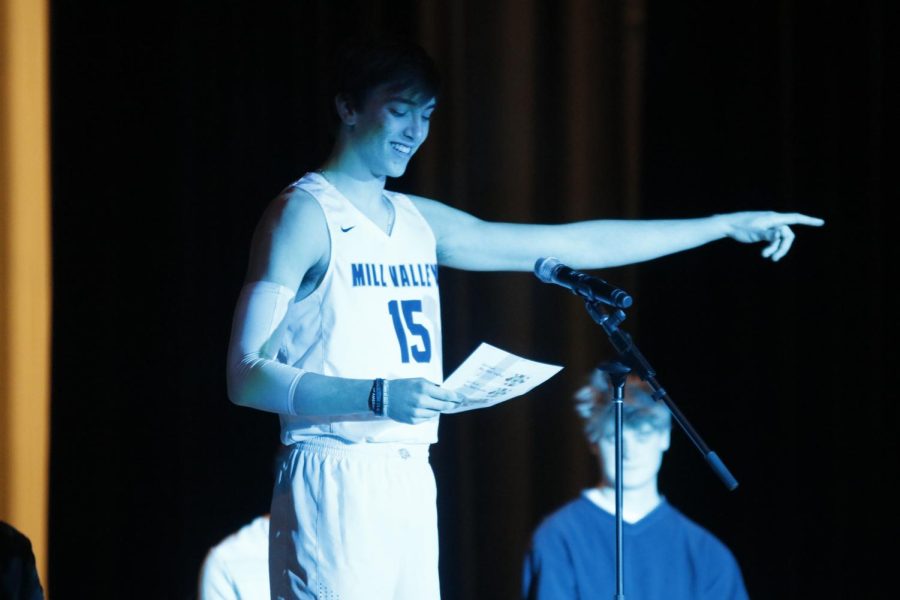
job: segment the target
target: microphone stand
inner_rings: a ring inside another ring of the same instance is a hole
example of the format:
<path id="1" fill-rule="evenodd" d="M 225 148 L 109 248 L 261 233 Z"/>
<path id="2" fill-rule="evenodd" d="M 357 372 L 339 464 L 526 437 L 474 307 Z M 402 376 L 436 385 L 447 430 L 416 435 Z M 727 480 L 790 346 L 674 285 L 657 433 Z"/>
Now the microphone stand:
<path id="1" fill-rule="evenodd" d="M 627 374 L 633 371 L 653 388 L 653 398 L 666 404 L 674 419 L 688 436 L 729 491 L 735 490 L 739 484 L 716 453 L 709 448 L 658 381 L 654 370 L 633 342 L 629 334 L 618 327 L 626 317 L 624 311 L 617 308 L 611 312 L 600 302 L 585 300 L 586 308 L 593 320 L 603 328 L 623 362 L 604 363 L 599 369 L 608 374 L 614 391 L 615 443 L 616 565 L 616 589 L 615 600 L 624 600 L 624 550 L 622 512 L 622 498 L 623 494 L 621 473 L 623 469 L 622 450 L 622 424 L 624 390 Z"/>
<path id="2" fill-rule="evenodd" d="M 598 367 L 608 375 L 613 390 L 615 457 L 615 523 L 616 587 L 615 600 L 624 600 L 624 551 L 623 518 L 623 479 L 620 475 L 623 470 L 623 422 L 624 392 L 627 376 L 631 369 L 622 363 L 614 361 L 602 364 Z"/>

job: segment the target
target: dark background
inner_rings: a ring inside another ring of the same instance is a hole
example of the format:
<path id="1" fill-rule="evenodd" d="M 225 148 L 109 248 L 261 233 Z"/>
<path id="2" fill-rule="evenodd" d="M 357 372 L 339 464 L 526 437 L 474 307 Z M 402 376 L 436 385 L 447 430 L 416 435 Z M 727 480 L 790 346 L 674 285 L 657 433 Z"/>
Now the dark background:
<path id="1" fill-rule="evenodd" d="M 324 90 L 331 49 L 349 34 L 399 34 L 417 39 L 436 57 L 448 82 L 428 143 L 394 189 L 416 190 L 489 219 L 552 222 L 589 218 L 678 218 L 757 208 L 810 213 L 828 221 L 824 229 L 801 229 L 793 252 L 777 265 L 758 258 L 760 248 L 726 242 L 600 275 L 627 288 L 637 300 L 622 328 L 631 333 L 677 403 L 742 484 L 727 493 L 682 433 L 676 431 L 660 483 L 667 498 L 733 548 L 753 598 L 891 597 L 892 546 L 899 530 L 891 488 L 897 484 L 896 393 L 890 383 L 897 360 L 896 292 L 889 289 L 898 255 L 885 202 L 897 181 L 886 161 L 895 92 L 887 46 L 896 33 L 887 2 L 587 2 L 191 2 L 122 3 L 55 0 L 52 5 L 52 98 L 54 273 L 53 394 L 49 588 L 55 598 L 191 598 L 206 549 L 268 507 L 278 418 L 229 404 L 224 392 L 224 362 L 232 309 L 242 281 L 252 229 L 268 200 L 324 157 L 330 138 Z M 516 598 L 522 556 L 534 525 L 597 477 L 568 398 L 593 364 L 612 355 L 608 342 L 574 297 L 529 275 L 443 272 L 445 368 L 448 373 L 482 340 L 523 355 L 567 366 L 562 373 L 527 396 L 489 410 L 445 417 L 433 458 L 439 489 L 443 594 L 447 599 Z"/>

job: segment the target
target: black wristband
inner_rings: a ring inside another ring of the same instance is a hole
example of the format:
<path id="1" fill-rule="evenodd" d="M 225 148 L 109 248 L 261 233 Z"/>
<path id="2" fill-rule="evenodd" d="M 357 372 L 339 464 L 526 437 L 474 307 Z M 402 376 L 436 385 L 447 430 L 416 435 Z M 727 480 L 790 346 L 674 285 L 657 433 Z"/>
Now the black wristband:
<path id="1" fill-rule="evenodd" d="M 380 378 L 376 378 L 373 383 L 369 396 L 369 408 L 376 416 L 383 416 L 384 412 L 383 397 L 384 380 Z"/>

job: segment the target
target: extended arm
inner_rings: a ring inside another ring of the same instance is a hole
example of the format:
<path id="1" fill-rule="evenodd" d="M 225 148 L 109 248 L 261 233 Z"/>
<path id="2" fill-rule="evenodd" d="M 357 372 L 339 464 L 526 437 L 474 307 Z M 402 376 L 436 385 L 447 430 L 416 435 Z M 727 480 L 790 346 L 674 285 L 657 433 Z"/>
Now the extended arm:
<path id="1" fill-rule="evenodd" d="M 798 224 L 816 226 L 823 225 L 823 220 L 796 213 L 752 212 L 733 213 L 693 219 L 653 220 L 597 220 L 558 225 L 536 225 L 488 222 L 435 201 L 414 197 L 415 202 L 438 237 L 439 260 L 443 265 L 470 270 L 496 270 L 527 271 L 532 269 L 537 258 L 552 256 L 575 269 L 594 269 L 614 267 L 640 262 L 700 246 L 722 238 L 731 238 L 744 243 L 769 242 L 761 253 L 776 262 L 788 252 L 794 238 L 790 225 Z"/>

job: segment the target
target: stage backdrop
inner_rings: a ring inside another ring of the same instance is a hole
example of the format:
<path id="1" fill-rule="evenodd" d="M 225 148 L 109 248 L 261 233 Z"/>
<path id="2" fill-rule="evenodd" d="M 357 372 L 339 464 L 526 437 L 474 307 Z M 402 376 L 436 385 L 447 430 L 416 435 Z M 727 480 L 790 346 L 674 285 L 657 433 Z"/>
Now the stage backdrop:
<path id="1" fill-rule="evenodd" d="M 61 598 L 191 598 L 206 549 L 268 507 L 278 419 L 227 402 L 224 363 L 233 305 L 242 283 L 252 228 L 269 199 L 325 157 L 331 132 L 324 93 L 330 52 L 344 37 L 391 33 L 418 39 L 438 59 L 447 83 L 428 141 L 406 176 L 389 186 L 435 197 L 487 219 L 556 222 L 588 218 L 678 218 L 755 208 L 798 211 L 826 218 L 825 229 L 798 231 L 797 247 L 779 264 L 767 263 L 755 248 L 726 241 L 643 265 L 599 273 L 636 297 L 623 328 L 631 333 L 678 404 L 741 482 L 737 492 L 728 493 L 679 431 L 662 472 L 666 497 L 733 548 L 754 598 L 882 597 L 888 558 L 875 549 L 897 536 L 895 511 L 882 492 L 896 480 L 895 407 L 888 371 L 896 361 L 896 298 L 887 286 L 897 254 L 882 207 L 890 185 L 883 158 L 889 71 L 880 51 L 888 37 L 886 2 L 863 2 L 851 12 L 829 3 L 808 10 L 790 2 L 717 5 L 655 1 L 245 2 L 84 3 L 52 2 L 52 122 L 54 279 L 50 587 Z M 612 356 L 608 341 L 574 297 L 527 274 L 473 274 L 441 272 L 447 373 L 481 341 L 567 368 L 542 388 L 499 407 L 444 418 L 433 458 L 439 489 L 443 594 L 447 599 L 516 598 L 529 535 L 539 520 L 595 481 L 596 473 L 568 399 L 594 364 Z"/>

